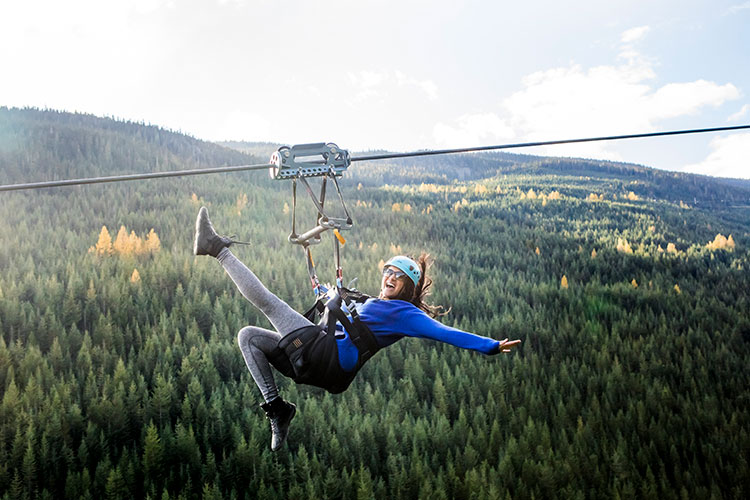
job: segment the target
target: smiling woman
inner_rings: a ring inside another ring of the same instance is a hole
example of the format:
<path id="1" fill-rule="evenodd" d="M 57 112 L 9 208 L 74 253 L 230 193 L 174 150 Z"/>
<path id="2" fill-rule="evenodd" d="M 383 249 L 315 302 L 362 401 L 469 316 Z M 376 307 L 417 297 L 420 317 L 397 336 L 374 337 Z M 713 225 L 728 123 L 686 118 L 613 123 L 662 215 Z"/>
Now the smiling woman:
<path id="1" fill-rule="evenodd" d="M 266 403 L 261 406 L 270 421 L 272 432 L 271 450 L 277 451 L 286 439 L 290 423 L 296 412 L 296 406 L 281 399 L 271 366 L 297 382 L 321 387 L 334 394 L 346 390 L 364 364 L 378 351 L 406 337 L 414 337 L 435 340 L 489 355 L 507 353 L 522 341 L 497 340 L 449 327 L 435 320 L 440 308 L 426 304 L 425 300 L 433 281 L 427 276 L 428 256 L 424 253 L 416 260 L 403 256 L 392 257 L 384 267 L 379 297 L 361 296 L 357 305 L 349 301 L 343 306 L 339 295 L 333 293 L 326 307 L 327 315 L 319 326 L 314 324 L 268 290 L 250 269 L 237 259 L 228 248 L 233 244 L 239 243 L 216 233 L 209 219 L 207 209 L 202 207 L 197 217 L 194 250 L 195 255 L 209 255 L 217 258 L 240 292 L 269 319 L 275 331 L 247 325 L 238 333 L 238 342 L 247 366 Z M 347 290 L 341 288 L 340 293 L 347 294 Z"/>
<path id="2" fill-rule="evenodd" d="M 430 317 L 435 318 L 441 315 L 442 306 L 435 306 L 427 304 L 425 300 L 430 293 L 432 282 L 427 273 L 430 263 L 428 254 L 422 253 L 416 261 L 404 256 L 396 256 L 390 259 L 384 266 L 379 299 L 389 300 L 394 299 L 403 300 L 411 303 L 419 309 L 427 313 Z"/>

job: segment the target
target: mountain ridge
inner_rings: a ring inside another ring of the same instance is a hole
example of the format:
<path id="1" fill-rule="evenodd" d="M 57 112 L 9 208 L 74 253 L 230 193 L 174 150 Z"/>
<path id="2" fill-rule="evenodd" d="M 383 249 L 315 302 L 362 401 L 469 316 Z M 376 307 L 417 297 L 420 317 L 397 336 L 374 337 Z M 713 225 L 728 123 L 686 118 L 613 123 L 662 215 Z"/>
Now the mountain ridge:
<path id="1" fill-rule="evenodd" d="M 85 114 L 30 108 L 14 108 L 0 107 L 0 183 L 16 183 L 67 178 L 222 166 L 266 162 L 278 145 L 266 142 L 239 141 L 214 143 L 153 125 Z M 750 180 L 726 179 L 686 173 L 664 171 L 641 165 L 619 162 L 573 158 L 546 157 L 504 152 L 475 153 L 354 163 L 350 169 L 353 181 L 374 185 L 424 182 L 445 183 L 486 179 L 506 175 L 556 175 L 564 177 L 591 177 L 600 180 L 619 180 L 622 184 L 633 183 L 632 190 L 639 195 L 710 208 L 750 204 Z M 67 157 L 63 163 L 41 152 L 47 150 L 56 151 Z M 91 161 L 92 156 L 103 157 L 105 161 L 98 165 Z M 115 161 L 112 148 L 122 149 Z M 114 140 L 116 144 L 108 144 L 107 140 Z"/>

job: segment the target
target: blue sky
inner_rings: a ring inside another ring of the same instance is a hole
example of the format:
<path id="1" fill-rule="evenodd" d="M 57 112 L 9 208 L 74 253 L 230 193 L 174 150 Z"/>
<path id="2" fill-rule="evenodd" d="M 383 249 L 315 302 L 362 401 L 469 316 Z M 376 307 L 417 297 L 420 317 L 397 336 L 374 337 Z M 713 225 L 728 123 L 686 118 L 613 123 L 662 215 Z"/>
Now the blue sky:
<path id="1" fill-rule="evenodd" d="M 269 141 L 282 143 L 334 142 L 349 150 L 446 148 L 565 138 L 750 124 L 750 0 L 505 1 L 379 0 L 305 2 L 298 0 L 136 0 L 132 1 L 70 0 L 27 0 L 0 5 L 0 105 L 45 107 L 146 122 L 211 140 Z M 666 169 L 750 179 L 750 131 L 531 149 L 527 153 L 622 160 Z"/>

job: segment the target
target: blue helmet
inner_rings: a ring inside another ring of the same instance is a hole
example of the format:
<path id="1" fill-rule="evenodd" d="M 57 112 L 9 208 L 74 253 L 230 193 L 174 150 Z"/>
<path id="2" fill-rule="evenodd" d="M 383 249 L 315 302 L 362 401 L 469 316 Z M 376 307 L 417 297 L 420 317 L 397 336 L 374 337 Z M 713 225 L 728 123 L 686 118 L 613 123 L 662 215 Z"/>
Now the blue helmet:
<path id="1" fill-rule="evenodd" d="M 393 266 L 404 272 L 413 282 L 415 286 L 417 286 L 421 277 L 421 270 L 418 264 L 412 259 L 405 256 L 394 256 L 386 263 L 384 267 Z"/>

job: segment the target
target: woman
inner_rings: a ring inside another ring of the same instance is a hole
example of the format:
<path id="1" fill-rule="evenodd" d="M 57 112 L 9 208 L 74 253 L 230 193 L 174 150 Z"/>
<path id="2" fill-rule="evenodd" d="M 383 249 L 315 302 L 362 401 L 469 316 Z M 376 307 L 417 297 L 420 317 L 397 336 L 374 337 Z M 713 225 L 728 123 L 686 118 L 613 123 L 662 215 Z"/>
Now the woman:
<path id="1" fill-rule="evenodd" d="M 276 331 L 250 326 L 245 327 L 238 333 L 238 342 L 247 366 L 265 401 L 261 406 L 271 423 L 272 435 L 271 450 L 278 450 L 286 438 L 296 407 L 280 397 L 271 369 L 272 365 L 297 382 L 320 386 L 334 393 L 344 391 L 363 364 L 374 352 L 363 355 L 359 332 L 343 318 L 350 332 L 337 323 L 335 335 L 328 334 L 266 289 L 254 274 L 230 252 L 229 246 L 237 242 L 217 234 L 208 217 L 207 209 L 202 206 L 197 217 L 194 250 L 195 255 L 209 255 L 218 259 L 241 293 L 267 317 Z M 434 319 L 439 309 L 423 302 L 432 283 L 426 275 L 427 263 L 424 254 L 416 261 L 404 256 L 393 257 L 384 267 L 379 298 L 370 298 L 353 310 L 365 327 L 362 335 L 376 344 L 373 351 L 386 347 L 406 336 L 428 338 L 488 354 L 508 353 L 522 341 L 495 340 L 445 326 Z M 300 354 L 299 359 L 288 353 L 297 349 Z"/>

